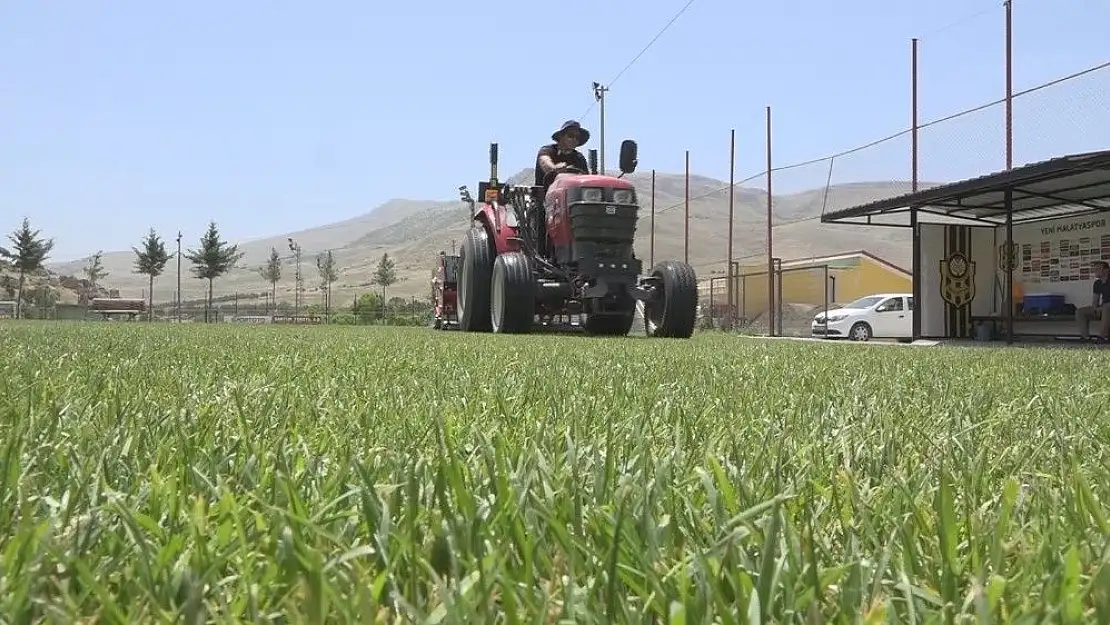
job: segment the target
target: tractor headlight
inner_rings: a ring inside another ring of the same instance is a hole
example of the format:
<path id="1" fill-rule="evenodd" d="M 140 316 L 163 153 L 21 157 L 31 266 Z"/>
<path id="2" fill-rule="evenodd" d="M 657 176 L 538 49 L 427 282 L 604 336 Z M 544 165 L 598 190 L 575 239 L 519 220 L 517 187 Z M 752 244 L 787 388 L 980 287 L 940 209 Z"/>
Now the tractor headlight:
<path id="1" fill-rule="evenodd" d="M 629 189 L 618 189 L 613 192 L 613 202 L 619 204 L 633 204 L 635 201 L 635 195 L 633 190 Z"/>
<path id="2" fill-rule="evenodd" d="M 599 188 L 582 188 L 582 200 L 585 202 L 593 202 L 600 203 L 603 199 L 603 190 Z"/>

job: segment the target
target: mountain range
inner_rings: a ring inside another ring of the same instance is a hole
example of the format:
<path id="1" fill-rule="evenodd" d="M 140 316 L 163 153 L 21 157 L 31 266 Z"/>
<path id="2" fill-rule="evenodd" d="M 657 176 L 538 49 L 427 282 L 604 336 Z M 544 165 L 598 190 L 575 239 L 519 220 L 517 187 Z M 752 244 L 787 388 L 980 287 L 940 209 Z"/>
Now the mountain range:
<path id="1" fill-rule="evenodd" d="M 305 301 L 314 301 L 312 293 L 319 293 L 316 255 L 330 249 L 339 267 L 339 279 L 333 286 L 332 300 L 338 305 L 374 288 L 372 275 L 384 252 L 395 260 L 399 281 L 388 289 L 389 296 L 424 297 L 430 293 L 429 283 L 435 255 L 441 250 L 452 251 L 468 226 L 468 208 L 461 202 L 426 201 L 417 199 L 393 199 L 356 218 L 237 244 L 243 255 L 238 267 L 215 281 L 216 297 L 238 293 L 245 298 L 269 291 L 269 285 L 258 273 L 274 247 L 284 256 L 283 274 L 278 286 L 278 299 L 292 301 L 294 289 L 294 264 L 286 241 L 291 237 L 301 245 Z M 910 265 L 910 233 L 904 229 L 823 224 L 818 219 L 823 212 L 909 192 L 909 181 L 882 181 L 842 184 L 790 194 L 776 194 L 773 199 L 774 255 L 789 260 L 864 249 L 902 267 Z M 689 259 L 701 278 L 724 272 L 727 258 L 728 184 L 712 178 L 690 175 Z M 683 213 L 685 175 L 655 172 L 655 260 L 684 258 Z M 734 257 L 744 264 L 764 263 L 766 252 L 766 191 L 736 186 L 734 194 Z M 119 291 L 122 297 L 140 297 L 148 287 L 147 277 L 133 273 L 135 256 L 131 250 L 103 252 L 102 263 L 108 274 L 99 284 Z M 648 263 L 650 242 L 651 172 L 639 172 L 626 177 L 635 183 L 641 206 L 636 242 L 637 255 Z M 176 285 L 176 258 L 172 255 L 163 275 L 155 281 L 154 302 L 172 302 Z M 185 300 L 204 298 L 207 283 L 192 276 L 186 259 L 182 261 L 182 288 Z M 88 259 L 46 265 L 56 275 L 81 276 Z M 507 182 L 529 184 L 534 174 L 530 167 L 511 177 Z"/>

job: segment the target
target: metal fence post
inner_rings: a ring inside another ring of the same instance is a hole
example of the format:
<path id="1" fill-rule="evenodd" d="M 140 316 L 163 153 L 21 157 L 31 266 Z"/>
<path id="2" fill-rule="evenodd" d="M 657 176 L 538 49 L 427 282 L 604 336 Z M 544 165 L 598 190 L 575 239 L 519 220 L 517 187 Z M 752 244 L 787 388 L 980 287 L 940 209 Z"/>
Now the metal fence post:
<path id="1" fill-rule="evenodd" d="M 746 307 L 746 282 L 747 276 L 746 274 L 741 277 L 741 293 L 740 295 L 741 317 L 745 319 L 747 318 Z"/>
<path id="2" fill-rule="evenodd" d="M 770 279 L 774 287 L 772 293 L 773 297 L 773 301 L 769 302 L 770 310 L 770 320 L 771 336 L 779 336 L 782 332 L 782 277 L 781 258 L 772 257 L 772 275 Z"/>
<path id="3" fill-rule="evenodd" d="M 717 278 L 709 278 L 709 299 L 708 316 L 712 326 L 715 313 L 715 287 L 714 283 Z"/>

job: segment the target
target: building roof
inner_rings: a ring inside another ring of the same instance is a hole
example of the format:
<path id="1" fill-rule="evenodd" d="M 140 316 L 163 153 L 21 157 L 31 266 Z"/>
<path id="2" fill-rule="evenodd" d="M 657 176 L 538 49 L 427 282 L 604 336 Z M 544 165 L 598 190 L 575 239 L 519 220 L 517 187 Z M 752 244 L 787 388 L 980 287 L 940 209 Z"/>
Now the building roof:
<path id="1" fill-rule="evenodd" d="M 936 186 L 923 190 L 835 211 L 822 215 L 821 221 L 825 223 L 853 223 L 861 225 L 883 225 L 872 222 L 872 218 L 908 212 L 915 208 L 922 214 L 997 225 L 1005 224 L 1007 214 L 1012 212 L 1013 223 L 1017 223 L 1110 211 L 1110 149 L 1059 157 L 956 182 Z M 1012 210 L 1008 211 L 1005 201 L 1006 190 L 1012 192 Z"/>
<path id="2" fill-rule="evenodd" d="M 839 254 L 798 259 L 782 262 L 783 268 L 791 268 L 826 265 L 840 261 L 867 258 L 885 267 L 890 270 L 904 275 L 907 277 L 912 277 L 912 272 L 886 260 L 865 250 L 856 250 L 858 251 L 844 252 Z"/>

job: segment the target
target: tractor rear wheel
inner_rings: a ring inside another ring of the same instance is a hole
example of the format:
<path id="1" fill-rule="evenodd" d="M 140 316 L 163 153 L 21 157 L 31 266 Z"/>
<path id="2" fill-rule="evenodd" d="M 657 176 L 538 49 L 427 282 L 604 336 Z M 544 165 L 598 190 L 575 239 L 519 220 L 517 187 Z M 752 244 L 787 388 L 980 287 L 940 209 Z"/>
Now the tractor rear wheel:
<path id="1" fill-rule="evenodd" d="M 689 264 L 681 261 L 662 261 L 654 267 L 651 275 L 656 278 L 657 288 L 652 299 L 645 301 L 644 308 L 644 319 L 646 332 L 649 336 L 673 338 L 690 338 L 696 325 L 698 298 L 698 292 L 695 272 Z"/>
<path id="2" fill-rule="evenodd" d="M 490 330 L 490 294 L 494 256 L 493 245 L 487 232 L 481 224 L 475 224 L 465 235 L 460 248 L 460 270 L 458 280 L 457 313 L 459 329 L 463 331 L 485 332 Z"/>
<path id="3" fill-rule="evenodd" d="M 535 316 L 535 282 L 528 257 L 522 252 L 509 252 L 498 256 L 494 262 L 490 305 L 492 330 L 496 333 L 526 333 L 532 329 Z"/>

